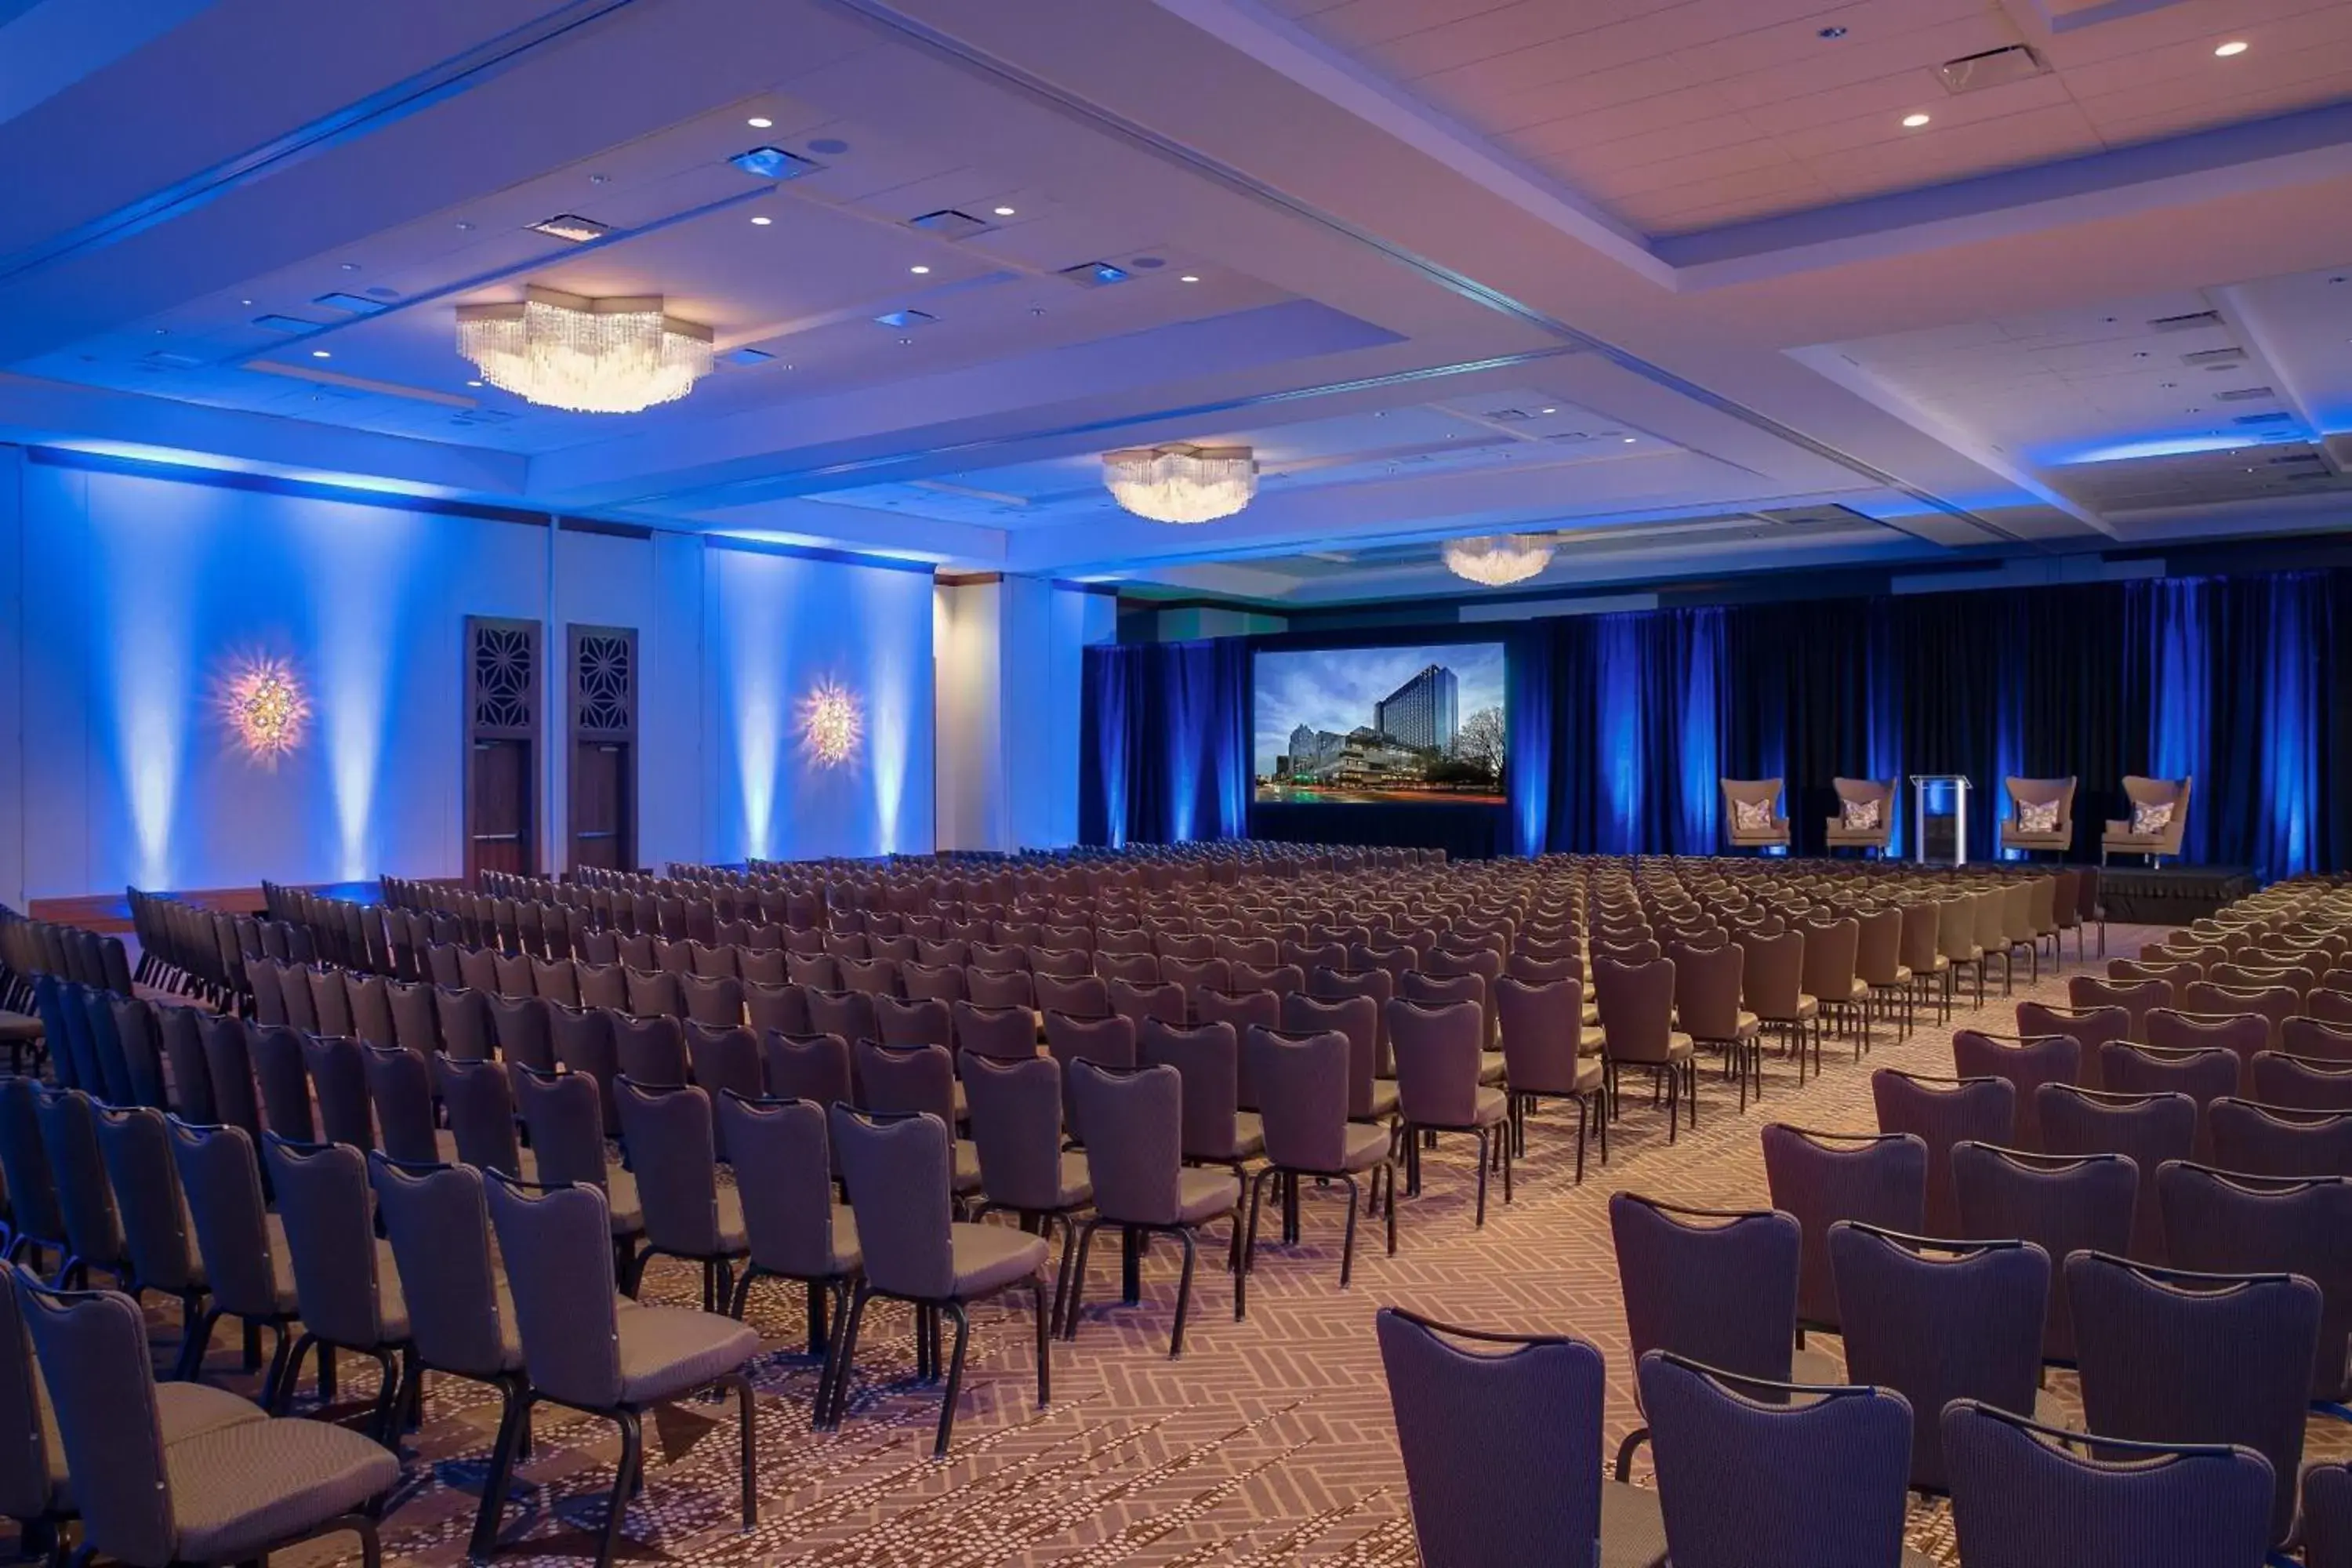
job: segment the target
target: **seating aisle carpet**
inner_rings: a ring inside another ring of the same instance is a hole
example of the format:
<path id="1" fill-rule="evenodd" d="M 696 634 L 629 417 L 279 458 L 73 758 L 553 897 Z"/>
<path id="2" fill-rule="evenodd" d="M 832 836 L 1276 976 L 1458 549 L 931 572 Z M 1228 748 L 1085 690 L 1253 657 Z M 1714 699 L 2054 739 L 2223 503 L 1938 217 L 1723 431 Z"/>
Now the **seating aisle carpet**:
<path id="1" fill-rule="evenodd" d="M 1764 1100 L 1739 1114 L 1734 1087 L 1703 1068 L 1699 1128 L 1671 1146 L 1637 1075 L 1629 1074 L 1611 1163 L 1573 1186 L 1574 1123 L 1552 1108 L 1532 1119 L 1512 1205 L 1493 1192 L 1486 1229 L 1472 1230 L 1472 1142 L 1454 1137 L 1424 1160 L 1424 1194 L 1402 1204 L 1399 1257 L 1382 1257 L 1378 1226 L 1363 1225 L 1352 1289 L 1337 1289 L 1341 1189 L 1306 1195 L 1301 1247 L 1262 1245 L 1245 1324 L 1234 1324 L 1220 1246 L 1203 1246 L 1183 1359 L 1165 1355 L 1178 1258 L 1172 1244 L 1155 1247 L 1146 1263 L 1141 1307 L 1118 1307 L 1117 1247 L 1096 1247 L 1089 1310 L 1076 1346 L 1056 1342 L 1052 1406 L 1034 1408 L 1033 1327 L 1024 1305 L 982 1303 L 950 1458 L 929 1458 L 938 1391 L 915 1385 L 906 1310 L 877 1307 L 861 1336 L 856 1395 L 839 1432 L 812 1435 L 806 1420 L 816 1369 L 799 1351 L 805 1332 L 798 1288 L 762 1284 L 750 1310 L 770 1349 L 759 1363 L 760 1524 L 748 1537 L 737 1528 L 732 1405 L 693 1405 L 648 1423 L 646 1484 L 629 1511 L 625 1557 L 692 1563 L 903 1564 L 939 1568 L 1051 1563 L 1087 1568 L 1268 1568 L 1297 1563 L 1384 1568 L 1415 1562 L 1403 1480 L 1371 1321 L 1384 1303 L 1490 1330 L 1570 1332 L 1593 1340 L 1611 1360 L 1605 1453 L 1637 1424 L 1605 1204 L 1622 1187 L 1697 1206 L 1764 1207 L 1767 1197 L 1758 1131 L 1769 1119 L 1824 1129 L 1873 1130 L 1869 1072 L 1878 1067 L 1950 1074 L 1949 1027 L 1927 1022 L 1902 1044 L 1884 1026 L 1863 1063 L 1842 1039 L 1824 1043 L 1825 1074 L 1799 1089 L 1792 1063 L 1768 1058 Z M 387 1561 L 459 1564 L 498 1408 L 488 1389 L 435 1377 L 398 1506 L 383 1527 Z M 499 1561 L 519 1563 L 588 1557 L 618 1445 L 611 1426 L 543 1407 L 509 1510 Z M 1952 1021 L 2013 1034 L 2016 999 L 2065 1000 L 2065 969 L 2027 984 Z M 1941 1562 L 1958 1563 L 1944 1504 L 1920 1501 L 1912 1510 L 1912 1544 Z M 699 1274 L 659 1261 L 648 1270 L 648 1298 L 692 1305 Z M 2352 1449 L 2342 1426 L 2313 1422 L 2313 1456 Z M 2127 955 L 2160 931 L 2116 925 L 2108 951 Z M 331 1561 L 333 1544 L 281 1554 L 286 1564 Z M 348 1398 L 373 1395 L 373 1372 L 354 1366 Z M 2072 1408 L 2072 1374 L 2052 1373 L 2052 1393 Z M 214 1363 L 234 1380 L 227 1332 Z"/>

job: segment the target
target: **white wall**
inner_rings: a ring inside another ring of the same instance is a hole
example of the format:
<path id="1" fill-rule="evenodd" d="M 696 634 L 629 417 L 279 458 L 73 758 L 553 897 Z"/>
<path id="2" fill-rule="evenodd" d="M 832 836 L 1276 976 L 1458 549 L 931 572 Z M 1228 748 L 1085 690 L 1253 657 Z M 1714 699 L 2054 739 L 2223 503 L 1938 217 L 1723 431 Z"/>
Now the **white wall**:
<path id="1" fill-rule="evenodd" d="M 748 552 L 691 536 L 614 537 L 474 516 L 55 463 L 0 447 L 0 899 L 13 902 L 141 887 L 190 889 L 455 873 L 462 868 L 463 622 L 469 614 L 543 620 L 545 753 L 541 864 L 559 867 L 568 727 L 562 709 L 564 627 L 571 621 L 635 627 L 639 635 L 639 860 L 923 851 L 932 846 L 929 574 L 840 559 Z M 309 741 L 271 770 L 234 747 L 212 708 L 215 687 L 254 654 L 289 659 L 313 704 Z M 836 679 L 866 706 L 866 746 L 843 768 L 815 768 L 793 743 L 793 712 L 817 679 Z"/>
<path id="2" fill-rule="evenodd" d="M 1076 841 L 1083 650 L 1088 643 L 1113 639 L 1117 630 L 1116 598 L 1035 578 L 1009 575 L 988 581 L 940 586 L 935 590 L 938 659 L 940 843 L 943 848 L 1009 850 L 1067 846 Z"/>

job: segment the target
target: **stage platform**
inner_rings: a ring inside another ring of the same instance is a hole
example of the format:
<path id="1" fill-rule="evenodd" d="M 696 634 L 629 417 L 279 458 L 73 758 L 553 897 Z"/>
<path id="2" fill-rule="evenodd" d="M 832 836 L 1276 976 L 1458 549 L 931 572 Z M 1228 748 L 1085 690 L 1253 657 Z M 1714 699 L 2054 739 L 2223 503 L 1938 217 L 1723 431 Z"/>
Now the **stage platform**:
<path id="1" fill-rule="evenodd" d="M 2252 869 L 2243 867 L 2168 866 L 2154 868 L 2109 866 L 2102 870 L 2101 900 L 2109 921 L 2178 926 L 2213 913 L 2231 901 L 2254 893 L 2260 885 Z"/>

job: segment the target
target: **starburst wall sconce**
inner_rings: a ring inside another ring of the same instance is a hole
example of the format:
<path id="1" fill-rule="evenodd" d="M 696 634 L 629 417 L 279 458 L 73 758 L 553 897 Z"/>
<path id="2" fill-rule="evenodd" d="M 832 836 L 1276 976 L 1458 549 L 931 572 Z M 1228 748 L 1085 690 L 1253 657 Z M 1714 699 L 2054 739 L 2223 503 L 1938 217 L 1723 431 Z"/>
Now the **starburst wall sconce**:
<path id="1" fill-rule="evenodd" d="M 249 760 L 265 768 L 274 769 L 279 760 L 298 750 L 304 740 L 311 713 L 310 703 L 290 662 L 273 656 L 250 656 L 240 658 L 220 685 L 216 704 L 230 736 Z"/>
<path id="2" fill-rule="evenodd" d="M 856 694 L 834 680 L 820 680 L 800 704 L 799 721 L 802 751 L 817 766 L 830 768 L 842 766 L 853 761 L 863 739 L 863 707 Z"/>

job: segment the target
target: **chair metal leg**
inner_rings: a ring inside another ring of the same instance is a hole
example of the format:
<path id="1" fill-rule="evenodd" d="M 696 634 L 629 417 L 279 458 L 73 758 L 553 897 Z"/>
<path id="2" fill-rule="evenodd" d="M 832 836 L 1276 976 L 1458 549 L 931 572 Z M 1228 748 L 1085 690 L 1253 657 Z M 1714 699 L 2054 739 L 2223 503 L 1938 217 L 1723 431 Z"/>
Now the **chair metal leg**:
<path id="1" fill-rule="evenodd" d="M 956 1330 L 949 1368 L 946 1377 L 941 1407 L 933 1453 L 933 1458 L 944 1458 L 948 1452 L 965 1357 L 969 1332 L 968 1318 L 961 1303 L 951 1303 L 945 1309 L 952 1317 Z M 1041 1316 L 1043 1311 L 1043 1283 L 1036 1281 Z"/>
<path id="2" fill-rule="evenodd" d="M 739 1374 L 733 1381 L 738 1397 L 742 1529 L 746 1533 L 753 1530 L 757 1522 L 757 1502 L 755 1486 L 757 1449 L 752 1390 L 749 1378 Z"/>
<path id="3" fill-rule="evenodd" d="M 1103 1221 L 1097 1218 L 1088 1221 L 1076 1234 L 1076 1260 L 1071 1270 L 1066 1294 L 1062 1306 L 1062 1337 L 1074 1342 L 1082 1312 L 1082 1300 L 1091 1241 Z"/>
<path id="4" fill-rule="evenodd" d="M 1052 1322 L 1048 1310 L 1042 1280 L 1033 1279 L 1033 1301 L 1037 1320 L 1038 1380 L 1038 1404 L 1041 1410 L 1051 1402 L 1051 1368 Z M 960 1354 L 962 1342 L 962 1332 L 960 1325 L 958 1344 Z"/>
<path id="5" fill-rule="evenodd" d="M 494 1552 L 505 1498 L 530 1396 L 519 1379 L 509 1378 L 498 1382 L 502 1402 L 501 1415 L 468 1549 L 469 1560 L 476 1564 L 487 1563 Z"/>
<path id="6" fill-rule="evenodd" d="M 1482 1128 L 1476 1131 L 1479 1151 L 1475 1228 L 1482 1228 L 1486 1215 L 1488 1162 L 1490 1139 L 1487 1131 Z"/>
<path id="7" fill-rule="evenodd" d="M 1196 1262 L 1196 1243 L 1191 1228 L 1179 1228 L 1175 1233 L 1182 1244 L 1183 1257 L 1171 1333 L 1171 1360 L 1180 1358 L 1182 1352 L 1183 1333 Z"/>
<path id="8" fill-rule="evenodd" d="M 833 1349 L 834 1369 L 832 1375 L 831 1403 L 829 1408 L 821 1405 L 822 1426 L 827 1429 L 837 1427 L 845 1415 L 848 1387 L 854 1375 L 854 1355 L 863 1312 L 871 1294 L 862 1279 L 855 1289 L 845 1321 Z"/>
<path id="9" fill-rule="evenodd" d="M 218 1310 L 207 1310 L 199 1312 L 184 1333 L 183 1343 L 173 1374 L 177 1381 L 193 1381 L 198 1379 L 210 1340 L 220 1315 Z"/>
<path id="10" fill-rule="evenodd" d="M 621 1432 L 623 1445 L 609 1500 L 607 1515 L 595 1562 L 597 1568 L 608 1568 L 617 1551 L 625 1518 L 626 1503 L 631 1495 L 642 1452 L 642 1431 L 640 1418 L 635 1411 L 622 1410 L 614 1415 Z"/>
<path id="11" fill-rule="evenodd" d="M 1386 1212 L 1387 1225 L 1387 1255 L 1394 1258 L 1397 1248 L 1397 1219 L 1395 1197 L 1396 1173 L 1392 1163 L 1384 1163 L 1387 1177 L 1388 1200 Z"/>
<path id="12" fill-rule="evenodd" d="M 1352 1174 L 1342 1177 L 1349 1190 L 1349 1199 L 1347 1215 L 1340 1281 L 1340 1289 L 1347 1289 L 1350 1281 L 1358 1209 L 1361 1194 L 1358 1184 Z"/>

